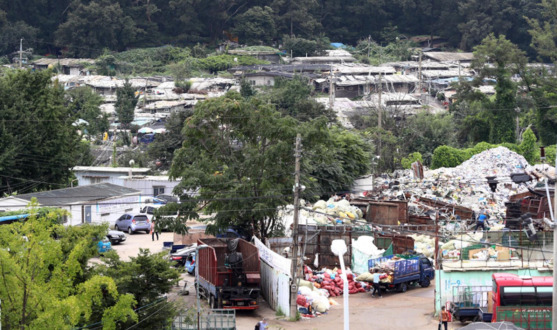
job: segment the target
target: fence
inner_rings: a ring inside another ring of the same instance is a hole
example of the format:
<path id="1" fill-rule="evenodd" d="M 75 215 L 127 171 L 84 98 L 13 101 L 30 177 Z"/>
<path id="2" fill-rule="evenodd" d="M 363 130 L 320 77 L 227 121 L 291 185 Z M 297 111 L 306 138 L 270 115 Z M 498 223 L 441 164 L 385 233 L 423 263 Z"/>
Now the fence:
<path id="1" fill-rule="evenodd" d="M 236 311 L 232 309 L 214 309 L 210 310 L 202 310 L 200 316 L 199 329 L 206 330 L 236 330 Z M 194 309 L 189 309 L 176 317 L 172 325 L 172 330 L 198 330 L 197 319 L 197 313 Z"/>
<path id="2" fill-rule="evenodd" d="M 528 306 L 499 306 L 496 310 L 496 320 L 499 322 L 506 321 L 511 322 L 521 328 L 529 330 L 540 329 L 552 329 L 552 307 Z"/>

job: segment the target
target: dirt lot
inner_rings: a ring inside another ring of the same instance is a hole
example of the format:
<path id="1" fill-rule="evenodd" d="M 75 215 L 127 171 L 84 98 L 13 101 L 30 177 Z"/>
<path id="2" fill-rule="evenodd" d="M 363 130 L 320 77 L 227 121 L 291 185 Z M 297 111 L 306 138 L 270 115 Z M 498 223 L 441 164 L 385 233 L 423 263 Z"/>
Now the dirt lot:
<path id="1" fill-rule="evenodd" d="M 434 287 L 425 288 L 413 288 L 405 293 L 386 293 L 382 299 L 372 298 L 370 293 L 362 293 L 350 295 L 350 326 L 354 329 L 403 329 L 424 330 L 437 329 L 437 322 L 431 316 L 433 309 L 433 297 Z M 259 309 L 251 312 L 241 311 L 237 312 L 237 329 L 253 329 L 255 324 L 265 316 L 268 320 L 271 329 L 318 330 L 343 329 L 343 300 L 341 296 L 334 299 L 340 305 L 332 306 L 328 314 L 312 319 L 304 319 L 297 322 L 290 322 L 279 317 L 275 313 L 262 298 Z M 172 241 L 173 233 L 162 233 L 158 240 L 153 242 L 150 235 L 142 234 L 128 235 L 127 241 L 120 245 L 115 245 L 114 248 L 124 260 L 139 253 L 139 248 L 148 248 L 152 252 L 162 251 L 163 241 Z M 194 282 L 194 277 L 184 272 L 179 287 L 175 288 L 169 298 L 182 302 L 184 306 L 196 306 L 195 290 L 192 286 Z M 186 296 L 178 296 L 177 293 L 184 284 L 184 280 L 188 282 L 190 295 Z M 456 329 L 461 327 L 460 323 L 449 324 L 449 329 Z M 207 308 L 207 303 L 202 301 L 203 308 Z"/>

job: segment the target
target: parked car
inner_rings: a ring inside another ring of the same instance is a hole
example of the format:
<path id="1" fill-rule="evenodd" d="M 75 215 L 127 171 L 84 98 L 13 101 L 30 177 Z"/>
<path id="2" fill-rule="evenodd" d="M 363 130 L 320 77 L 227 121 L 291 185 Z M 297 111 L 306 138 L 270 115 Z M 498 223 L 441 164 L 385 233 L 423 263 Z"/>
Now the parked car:
<path id="1" fill-rule="evenodd" d="M 163 194 L 159 194 L 161 195 L 158 195 L 153 198 L 153 202 L 156 203 L 161 204 L 165 204 L 173 202 L 175 203 L 179 203 L 179 201 L 178 197 L 171 195 Z"/>
<path id="2" fill-rule="evenodd" d="M 193 253 L 195 254 L 197 243 L 192 245 L 176 251 L 175 252 L 170 254 L 170 259 L 176 266 L 177 267 L 184 267 L 189 256 Z"/>
<path id="3" fill-rule="evenodd" d="M 124 232 L 116 230 L 108 230 L 106 237 L 110 240 L 111 244 L 119 244 L 124 241 L 125 241 L 127 237 L 126 236 Z"/>
<path id="4" fill-rule="evenodd" d="M 145 214 L 132 214 L 126 213 L 119 218 L 116 222 L 114 227 L 116 230 L 127 231 L 128 234 L 132 234 L 138 231 L 143 231 L 149 234 L 151 228 L 151 224 L 148 218 Z"/>

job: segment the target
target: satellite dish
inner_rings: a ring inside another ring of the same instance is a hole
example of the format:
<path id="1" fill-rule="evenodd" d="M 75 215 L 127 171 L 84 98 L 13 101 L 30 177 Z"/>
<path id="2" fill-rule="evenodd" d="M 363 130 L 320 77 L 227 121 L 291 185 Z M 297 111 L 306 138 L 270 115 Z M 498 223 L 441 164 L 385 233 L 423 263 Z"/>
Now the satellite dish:
<path id="1" fill-rule="evenodd" d="M 132 168 L 133 166 L 135 163 L 135 162 L 133 159 L 129 161 L 129 164 Z"/>

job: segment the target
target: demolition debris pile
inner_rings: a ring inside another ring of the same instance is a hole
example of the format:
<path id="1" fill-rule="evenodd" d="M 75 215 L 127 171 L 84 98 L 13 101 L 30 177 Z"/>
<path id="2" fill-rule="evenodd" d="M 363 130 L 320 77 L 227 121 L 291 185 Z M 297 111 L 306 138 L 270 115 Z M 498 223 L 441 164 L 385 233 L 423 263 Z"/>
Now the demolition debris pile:
<path id="1" fill-rule="evenodd" d="M 483 208 L 493 215 L 503 216 L 505 209 L 505 203 L 509 196 L 526 190 L 525 186 L 521 187 L 510 180 L 510 174 L 523 172 L 530 166 L 524 157 L 504 147 L 489 149 L 475 155 L 455 168 L 442 168 L 425 171 L 423 180 L 418 180 L 414 178 L 411 171 L 405 171 L 402 176 L 394 179 L 383 178 L 379 180 L 379 187 L 369 194 L 383 199 L 396 198 L 403 199 L 409 197 L 414 207 L 421 197 L 441 201 L 453 205 L 464 206 L 477 212 Z M 495 193 L 488 184 L 487 177 L 493 177 L 497 184 Z"/>

